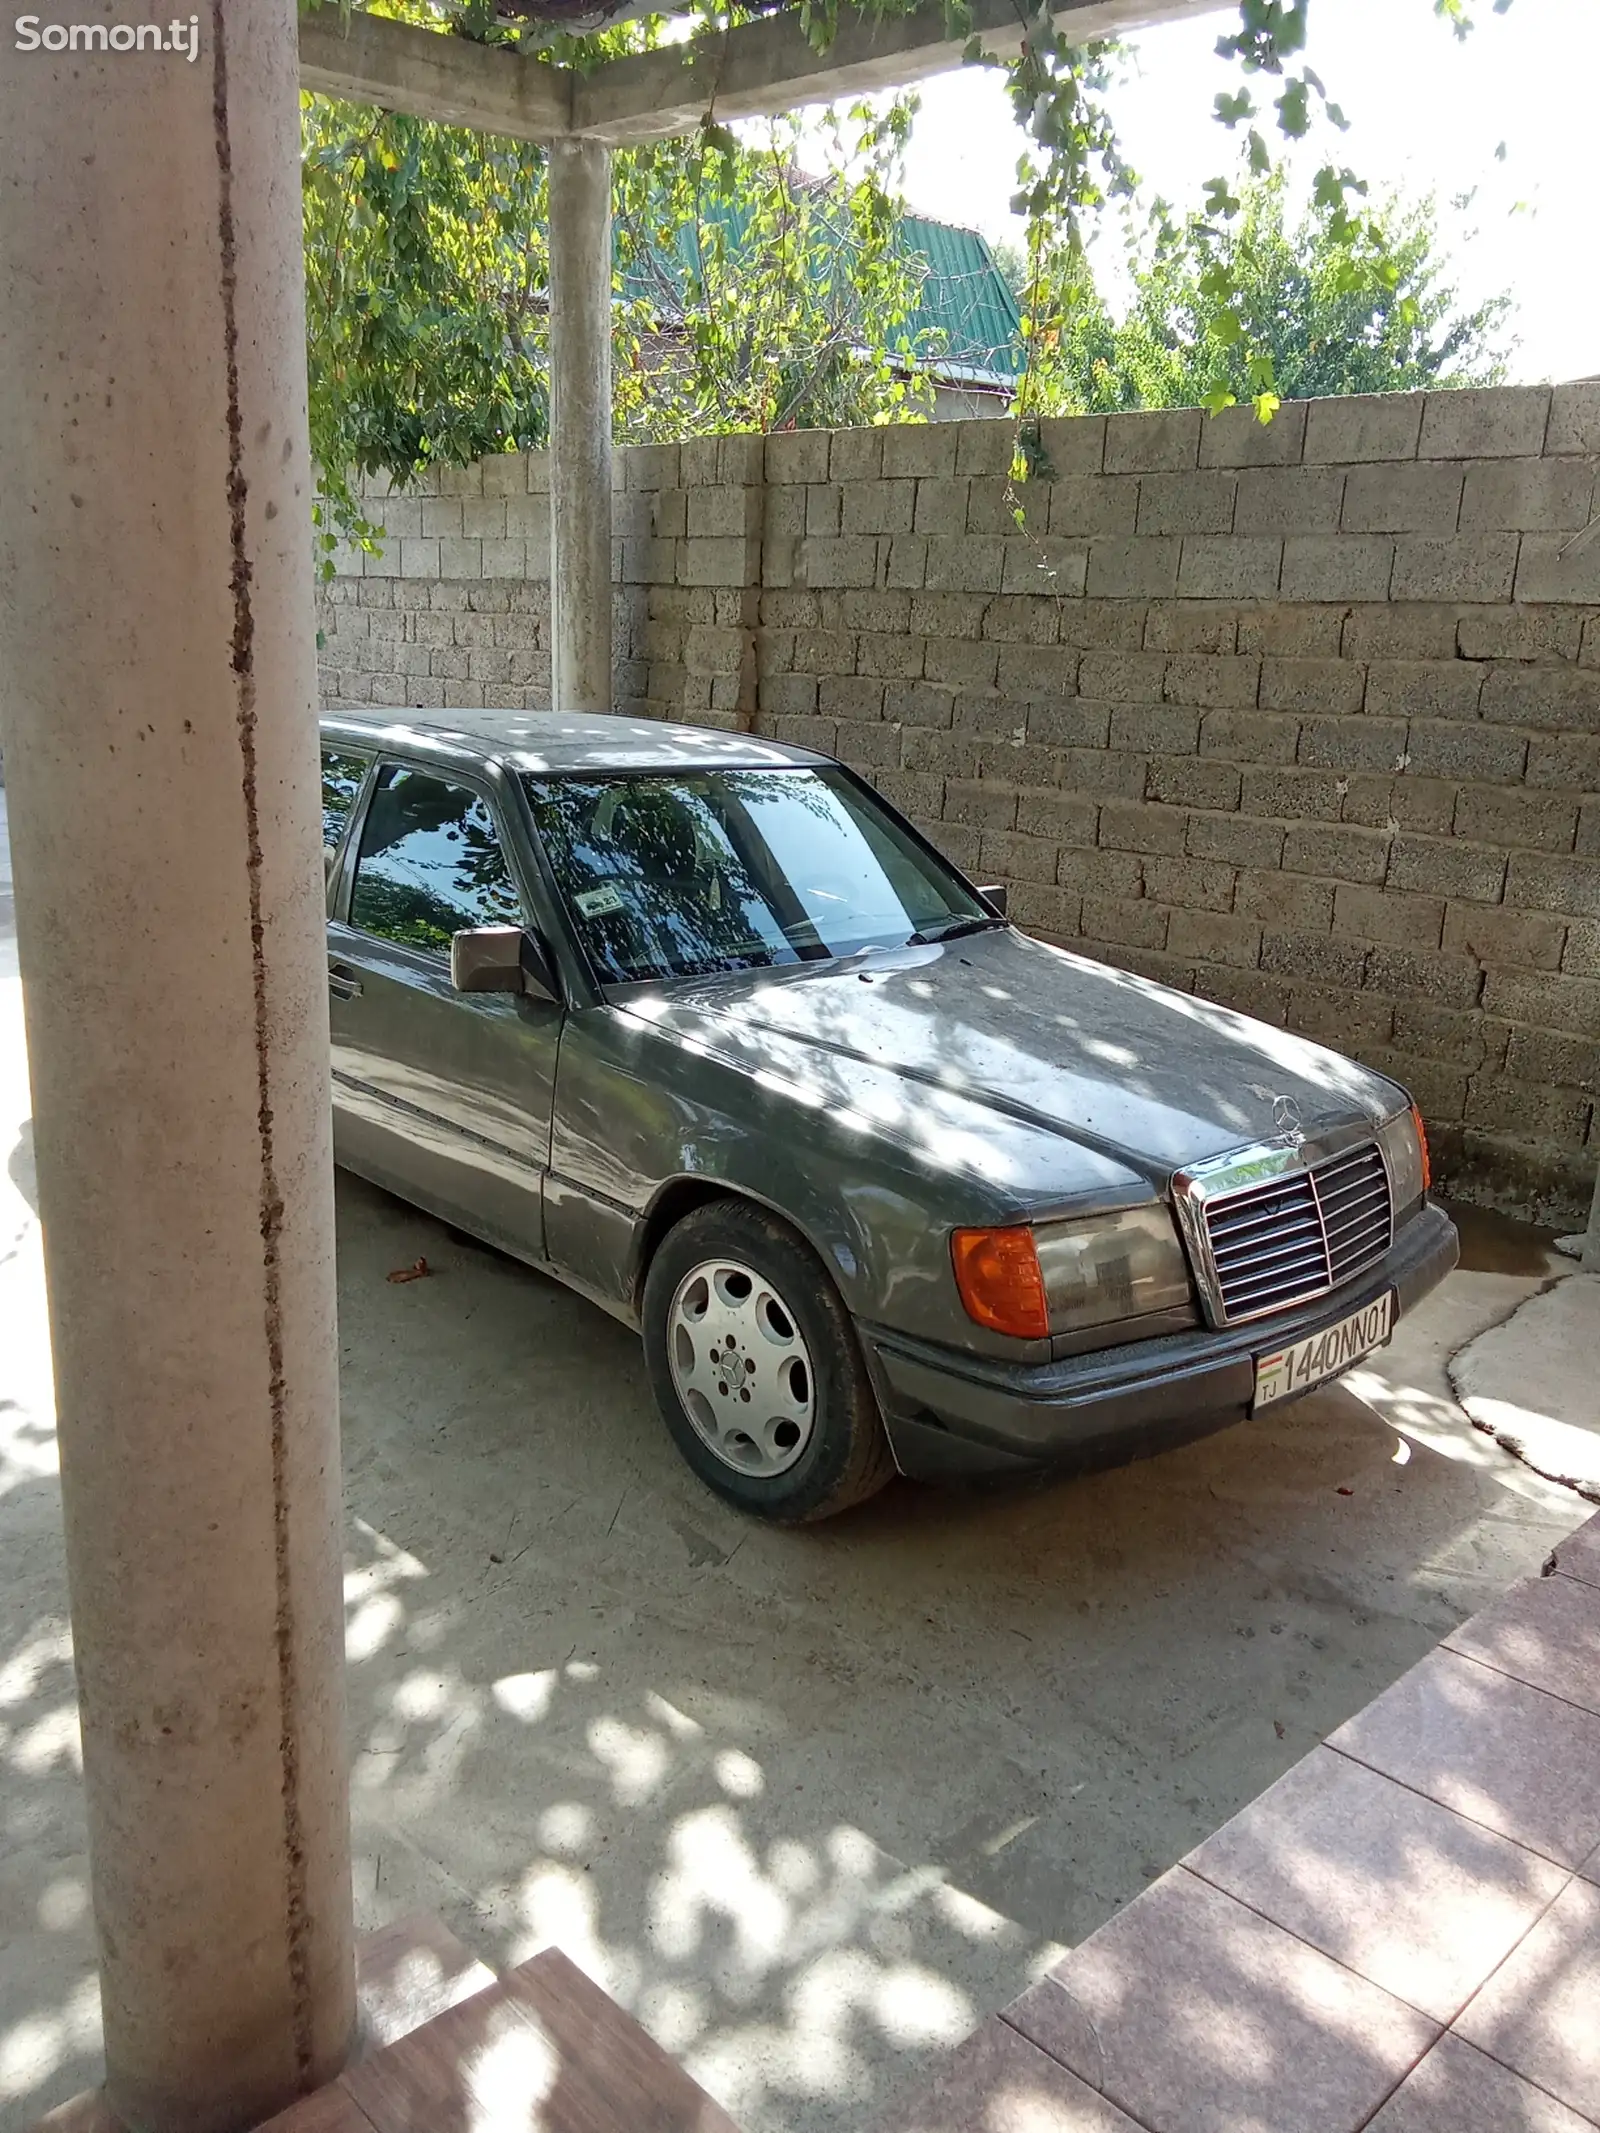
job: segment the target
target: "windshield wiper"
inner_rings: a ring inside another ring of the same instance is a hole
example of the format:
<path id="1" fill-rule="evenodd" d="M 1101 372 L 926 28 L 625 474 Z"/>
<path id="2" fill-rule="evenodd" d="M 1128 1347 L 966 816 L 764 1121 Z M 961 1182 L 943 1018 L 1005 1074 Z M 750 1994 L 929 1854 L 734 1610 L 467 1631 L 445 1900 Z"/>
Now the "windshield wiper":
<path id="1" fill-rule="evenodd" d="M 1006 927 L 1008 922 L 996 916 L 978 916 L 958 917 L 946 923 L 913 932 L 908 938 L 907 945 L 928 945 L 942 943 L 983 931 Z"/>

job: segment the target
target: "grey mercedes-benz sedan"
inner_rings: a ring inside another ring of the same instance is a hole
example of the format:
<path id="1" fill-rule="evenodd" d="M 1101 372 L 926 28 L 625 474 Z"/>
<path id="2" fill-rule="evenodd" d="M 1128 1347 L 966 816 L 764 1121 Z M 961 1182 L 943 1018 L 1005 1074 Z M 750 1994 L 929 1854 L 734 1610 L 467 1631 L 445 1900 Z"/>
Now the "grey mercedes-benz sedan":
<path id="1" fill-rule="evenodd" d="M 1372 1350 L 1456 1262 L 1454 1226 L 1431 1202 L 1423 1124 L 1402 1088 L 1302 1038 L 1034 940 L 1006 923 L 1003 893 L 974 886 L 856 775 L 827 757 L 749 736 L 607 717 L 455 711 L 324 721 L 323 775 L 336 1154 L 347 1167 L 565 1282 L 641 1331 L 661 1415 L 691 1467 L 733 1504 L 776 1521 L 818 1519 L 868 1495 L 895 1471 L 928 1478 L 1017 1474 L 1132 1459 L 1303 1394 Z"/>

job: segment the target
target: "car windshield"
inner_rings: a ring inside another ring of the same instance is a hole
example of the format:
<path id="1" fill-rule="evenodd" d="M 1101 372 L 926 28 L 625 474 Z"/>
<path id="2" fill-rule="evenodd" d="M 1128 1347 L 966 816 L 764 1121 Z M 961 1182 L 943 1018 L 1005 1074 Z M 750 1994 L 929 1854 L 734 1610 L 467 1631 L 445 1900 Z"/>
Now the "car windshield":
<path id="1" fill-rule="evenodd" d="M 656 981 L 832 958 L 995 923 L 971 889 L 842 771 L 795 768 L 523 778 L 534 819 L 573 925 L 605 983 Z"/>

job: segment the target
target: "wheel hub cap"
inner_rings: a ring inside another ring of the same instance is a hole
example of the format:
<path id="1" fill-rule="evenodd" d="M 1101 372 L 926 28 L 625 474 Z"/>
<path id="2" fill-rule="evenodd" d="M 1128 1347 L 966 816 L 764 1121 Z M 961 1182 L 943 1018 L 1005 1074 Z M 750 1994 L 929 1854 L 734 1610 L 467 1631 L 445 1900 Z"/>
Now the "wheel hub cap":
<path id="1" fill-rule="evenodd" d="M 739 1472 L 769 1479 L 785 1472 L 799 1460 L 810 1441 L 815 1423 L 815 1382 L 811 1356 L 794 1315 L 774 1285 L 755 1270 L 734 1260 L 711 1260 L 694 1267 L 680 1282 L 668 1310 L 667 1345 L 672 1382 L 697 1434 L 721 1462 Z"/>

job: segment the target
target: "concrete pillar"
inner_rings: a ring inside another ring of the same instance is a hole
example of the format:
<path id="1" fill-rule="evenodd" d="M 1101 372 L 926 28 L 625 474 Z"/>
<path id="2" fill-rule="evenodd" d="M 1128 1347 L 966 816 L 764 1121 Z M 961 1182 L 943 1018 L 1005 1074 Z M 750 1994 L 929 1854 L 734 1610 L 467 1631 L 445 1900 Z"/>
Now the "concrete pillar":
<path id="1" fill-rule="evenodd" d="M 212 0 L 197 19 L 197 50 L 0 48 L 0 695 L 33 1092 L 110 2105 L 136 2133 L 233 2133 L 334 2074 L 347 2051 L 354 2015 L 343 1692 L 332 1210 L 293 5 Z M 133 15 L 108 0 L 79 0 L 66 16 L 119 36 Z"/>
<path id="2" fill-rule="evenodd" d="M 609 149 L 592 139 L 573 139 L 550 145 L 548 175 L 550 287 L 552 586 L 552 704 L 558 710 L 605 713 L 613 708 L 612 621 L 611 159 Z"/>

